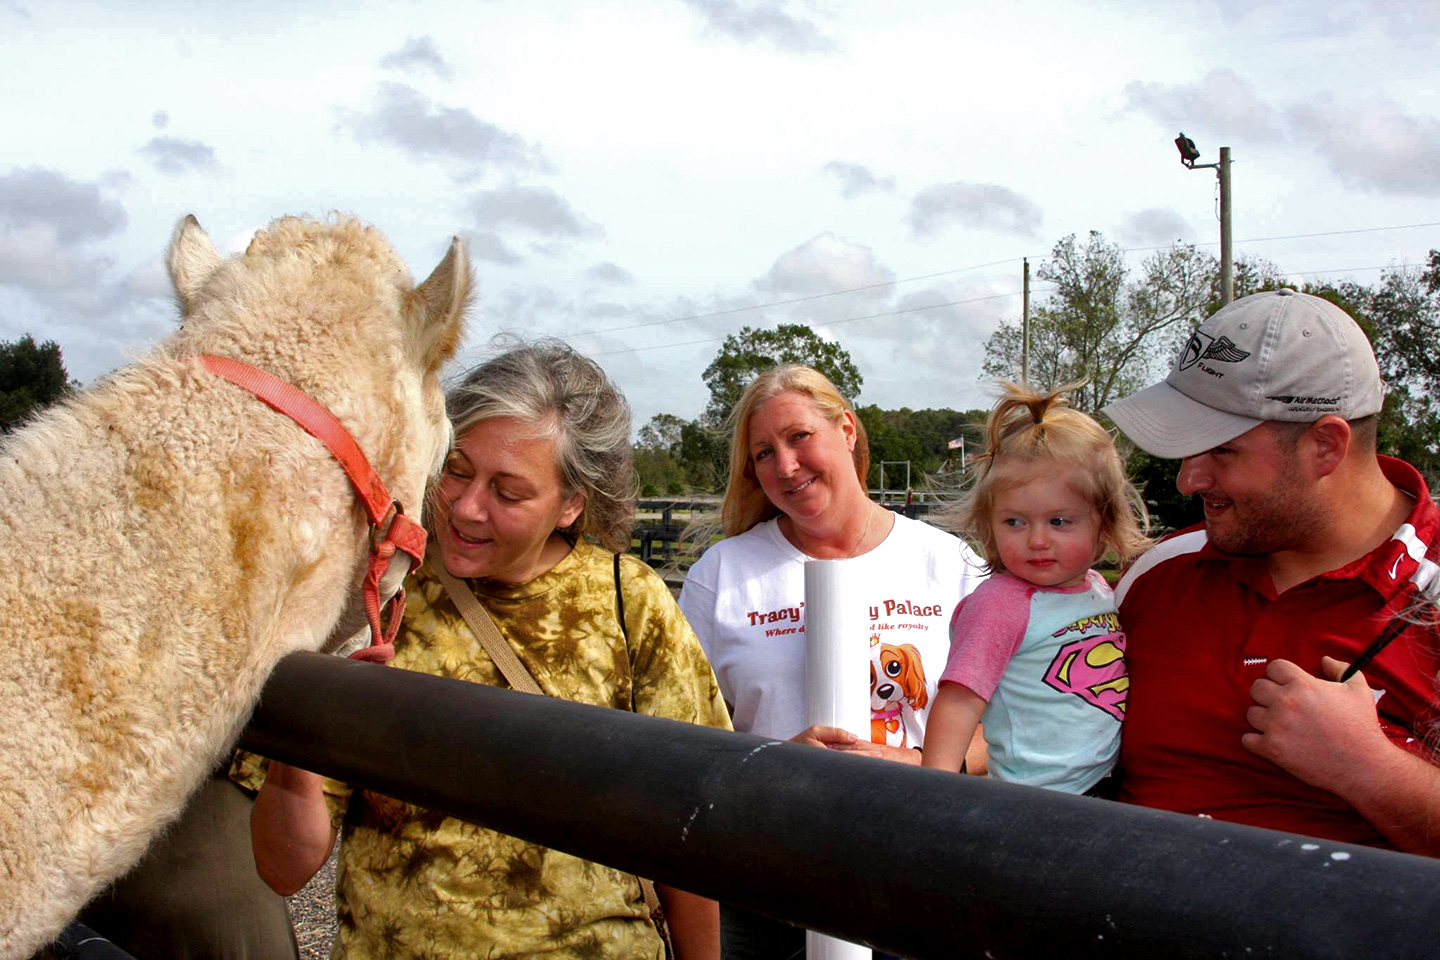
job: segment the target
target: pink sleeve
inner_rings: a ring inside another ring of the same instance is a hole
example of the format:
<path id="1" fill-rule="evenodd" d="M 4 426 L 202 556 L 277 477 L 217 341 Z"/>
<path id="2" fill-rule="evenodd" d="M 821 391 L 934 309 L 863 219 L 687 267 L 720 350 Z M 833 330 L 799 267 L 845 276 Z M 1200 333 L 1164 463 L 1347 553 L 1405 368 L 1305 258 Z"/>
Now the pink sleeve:
<path id="1" fill-rule="evenodd" d="M 962 684 L 987 702 L 991 699 L 1007 664 L 1023 640 L 1028 623 L 1031 598 L 1037 588 L 1014 577 L 998 574 L 989 578 L 957 606 L 950 624 L 951 646 L 948 661 L 939 681 Z"/>

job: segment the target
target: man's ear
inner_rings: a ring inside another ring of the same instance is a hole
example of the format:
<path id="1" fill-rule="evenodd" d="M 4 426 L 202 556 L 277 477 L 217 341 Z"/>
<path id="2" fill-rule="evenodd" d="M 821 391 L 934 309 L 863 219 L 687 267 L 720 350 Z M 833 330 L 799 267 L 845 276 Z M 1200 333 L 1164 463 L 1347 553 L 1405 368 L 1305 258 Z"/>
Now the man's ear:
<path id="1" fill-rule="evenodd" d="M 1353 432 L 1349 424 L 1342 418 L 1336 415 L 1327 415 L 1314 423 L 1307 431 L 1305 436 L 1317 477 L 1328 476 L 1341 466 L 1349 454 L 1354 441 Z"/>

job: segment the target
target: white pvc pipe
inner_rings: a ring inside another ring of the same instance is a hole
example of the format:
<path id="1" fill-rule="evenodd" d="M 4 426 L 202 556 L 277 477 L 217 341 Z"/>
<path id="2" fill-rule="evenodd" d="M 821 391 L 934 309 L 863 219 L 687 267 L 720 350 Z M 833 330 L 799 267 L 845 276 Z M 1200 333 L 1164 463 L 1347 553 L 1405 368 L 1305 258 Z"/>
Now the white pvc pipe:
<path id="1" fill-rule="evenodd" d="M 814 560 L 805 563 L 806 641 L 806 724 L 841 727 L 862 738 L 870 737 L 869 632 L 865 609 L 857 600 L 856 565 L 842 560 Z M 867 947 L 807 930 L 806 939 L 808 960 L 871 960 L 871 950 Z"/>

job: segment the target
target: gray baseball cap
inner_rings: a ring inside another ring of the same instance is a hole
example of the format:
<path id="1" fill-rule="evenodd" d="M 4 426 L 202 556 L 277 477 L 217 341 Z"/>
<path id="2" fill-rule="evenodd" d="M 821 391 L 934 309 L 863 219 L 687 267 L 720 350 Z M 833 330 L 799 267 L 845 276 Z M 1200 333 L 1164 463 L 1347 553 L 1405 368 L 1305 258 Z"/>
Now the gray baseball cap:
<path id="1" fill-rule="evenodd" d="M 1286 289 L 1250 295 L 1228 305 L 1207 319 L 1192 335 L 1165 380 L 1104 407 L 1103 412 L 1140 447 L 1158 458 L 1185 458 L 1223 444 L 1267 421 L 1312 422 L 1332 413 L 1348 421 L 1379 413 L 1383 400 L 1383 387 L 1374 353 L 1364 333 L 1347 313 L 1324 299 Z"/>

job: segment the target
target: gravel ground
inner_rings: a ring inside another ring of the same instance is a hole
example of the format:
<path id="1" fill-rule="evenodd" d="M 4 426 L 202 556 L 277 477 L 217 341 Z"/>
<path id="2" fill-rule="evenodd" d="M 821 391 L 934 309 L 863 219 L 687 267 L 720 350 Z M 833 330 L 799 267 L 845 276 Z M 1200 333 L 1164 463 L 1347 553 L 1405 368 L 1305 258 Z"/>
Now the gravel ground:
<path id="1" fill-rule="evenodd" d="M 306 886 L 287 899 L 300 950 L 301 960 L 325 960 L 330 956 L 331 946 L 338 928 L 334 896 L 336 856 L 333 851 L 328 861 Z"/>

